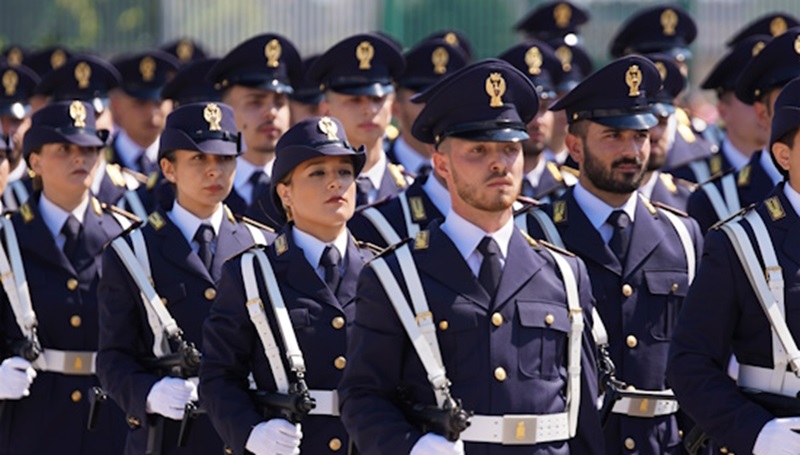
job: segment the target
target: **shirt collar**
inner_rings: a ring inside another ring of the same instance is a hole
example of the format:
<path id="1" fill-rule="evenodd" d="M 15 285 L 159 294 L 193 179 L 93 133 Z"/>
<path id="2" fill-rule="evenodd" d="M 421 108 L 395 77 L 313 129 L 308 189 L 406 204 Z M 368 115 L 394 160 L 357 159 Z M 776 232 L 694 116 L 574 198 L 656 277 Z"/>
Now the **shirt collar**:
<path id="1" fill-rule="evenodd" d="M 292 237 L 296 246 L 302 250 L 307 261 L 315 271 L 320 265 L 320 261 L 325 248 L 330 245 L 337 249 L 340 254 L 340 257 L 344 260 L 347 248 L 348 232 L 346 228 L 333 242 L 325 243 L 312 235 L 301 230 L 292 225 Z"/>
<path id="2" fill-rule="evenodd" d="M 372 168 L 367 171 L 362 171 L 360 175 L 369 179 L 373 186 L 375 190 L 379 190 L 381 185 L 384 174 L 386 170 L 387 164 L 387 159 L 385 153 L 381 151 L 379 160 Z"/>
<path id="3" fill-rule="evenodd" d="M 404 140 L 402 135 L 395 140 L 394 147 L 395 156 L 399 164 L 403 165 L 405 169 L 411 172 L 418 173 L 424 165 L 432 166 L 431 159 L 425 157 L 415 150 Z"/>
<path id="4" fill-rule="evenodd" d="M 541 179 L 546 167 L 546 161 L 543 156 L 540 156 L 539 160 L 536 166 L 529 172 L 524 176 L 530 183 L 534 188 L 538 187 L 540 183 Z"/>
<path id="5" fill-rule="evenodd" d="M 124 166 L 130 169 L 139 169 L 138 161 L 143 148 L 134 142 L 127 134 L 124 130 L 120 130 L 116 140 L 116 150 Z M 144 152 L 151 162 L 157 163 L 158 155 L 159 141 L 157 138 L 154 143 L 144 148 Z M 146 170 L 139 170 L 143 172 Z"/>
<path id="6" fill-rule="evenodd" d="M 23 158 L 19 163 L 9 174 L 7 180 L 8 182 L 12 182 L 21 179 L 26 173 L 28 169 L 26 162 Z"/>
<path id="7" fill-rule="evenodd" d="M 41 195 L 38 206 L 41 215 L 45 224 L 55 238 L 59 235 L 68 217 L 72 214 L 83 226 L 86 211 L 88 206 L 90 197 L 86 197 L 73 211 L 69 212 L 58 206 L 47 198 L 43 192 Z"/>
<path id="8" fill-rule="evenodd" d="M 762 167 L 765 171 L 772 182 L 774 186 L 784 180 L 783 176 L 777 168 L 771 156 L 771 152 L 765 148 L 760 155 L 759 160 Z"/>
<path id="9" fill-rule="evenodd" d="M 453 242 L 461 255 L 465 260 L 475 251 L 482 239 L 486 236 L 491 236 L 497 243 L 500 249 L 503 261 L 507 256 L 510 241 L 514 228 L 514 221 L 513 216 L 509 218 L 508 222 L 497 231 L 492 233 L 487 233 L 477 226 L 463 218 L 453 210 L 450 210 L 441 226 L 442 231 L 444 231 Z"/>
<path id="10" fill-rule="evenodd" d="M 726 158 L 731 164 L 734 169 L 739 170 L 745 166 L 749 160 L 749 157 L 746 156 L 739 150 L 725 137 L 722 142 L 721 146 L 721 150 L 723 154 Z"/>
<path id="11" fill-rule="evenodd" d="M 632 224 L 634 221 L 637 193 L 632 193 L 626 202 L 620 207 L 612 207 L 587 190 L 579 182 L 575 185 L 573 194 L 576 202 L 583 211 L 595 229 L 599 230 L 602 225 L 606 223 L 611 212 L 617 209 L 622 209 L 629 217 Z"/>
<path id="12" fill-rule="evenodd" d="M 784 186 L 784 193 L 786 197 L 796 214 L 800 217 L 800 193 L 795 189 L 787 182 Z"/>
<path id="13" fill-rule="evenodd" d="M 433 171 L 431 171 L 423 185 L 423 189 L 433 204 L 439 211 L 439 212 L 445 216 L 450 212 L 451 206 L 451 197 L 449 191 L 436 179 Z"/>
<path id="14" fill-rule="evenodd" d="M 274 159 L 269 161 L 264 167 L 257 167 L 241 155 L 236 158 L 236 172 L 234 178 L 234 186 L 237 188 L 250 183 L 250 179 L 253 173 L 259 171 L 266 172 L 267 176 L 271 176 Z"/>
<path id="15" fill-rule="evenodd" d="M 657 182 L 660 178 L 660 171 L 654 171 L 651 175 L 650 179 L 645 184 L 640 186 L 639 191 L 644 196 L 648 199 L 652 199 L 652 194 L 654 190 L 655 186 Z"/>
<path id="16" fill-rule="evenodd" d="M 201 224 L 210 224 L 216 236 L 219 234 L 224 214 L 223 206 L 220 202 L 216 211 L 208 219 L 201 219 L 184 208 L 175 200 L 172 209 L 167 215 L 178 228 L 189 243 L 193 241 L 197 230 Z"/>

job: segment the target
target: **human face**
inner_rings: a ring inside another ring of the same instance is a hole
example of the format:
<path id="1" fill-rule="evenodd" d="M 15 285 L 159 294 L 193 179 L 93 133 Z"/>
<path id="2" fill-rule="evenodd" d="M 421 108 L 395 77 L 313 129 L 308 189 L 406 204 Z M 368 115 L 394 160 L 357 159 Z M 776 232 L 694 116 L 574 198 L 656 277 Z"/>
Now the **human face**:
<path id="1" fill-rule="evenodd" d="M 404 141 L 413 149 L 422 155 L 428 158 L 430 157 L 431 151 L 429 147 L 414 138 L 411 132 L 412 125 L 425 105 L 424 103 L 414 103 L 409 100 L 418 92 L 405 88 L 398 88 L 396 97 L 392 105 L 392 116 L 397 120 L 398 126 Z"/>
<path id="2" fill-rule="evenodd" d="M 591 191 L 615 195 L 628 195 L 637 190 L 642 180 L 650 152 L 649 130 L 636 130 L 615 128 L 588 121 L 585 135 L 581 137 L 570 134 L 567 138 L 567 144 L 573 157 L 580 164 L 580 183 Z"/>
<path id="3" fill-rule="evenodd" d="M 226 92 L 224 101 L 232 107 L 235 113 L 237 128 L 241 131 L 248 153 L 272 154 L 279 139 L 290 126 L 291 114 L 288 95 L 261 89 L 235 85 Z"/>
<path id="4" fill-rule="evenodd" d="M 788 181 L 790 186 L 796 191 L 800 192 L 800 129 L 794 135 L 792 147 L 778 141 L 772 145 L 771 151 L 778 164 L 781 168 L 789 173 Z"/>
<path id="5" fill-rule="evenodd" d="M 734 140 L 736 144 L 752 144 L 754 150 L 762 147 L 769 141 L 769 130 L 759 121 L 755 111 L 754 106 L 743 103 L 735 96 L 734 92 L 726 92 L 719 100 L 717 107 L 720 116 L 725 124 L 726 134 Z M 741 151 L 745 153 L 750 151 Z"/>
<path id="6" fill-rule="evenodd" d="M 526 157 L 535 157 L 540 155 L 550 143 L 553 138 L 554 123 L 555 121 L 553 112 L 549 111 L 550 101 L 541 99 L 540 98 L 539 111 L 527 125 L 527 130 L 530 137 L 528 140 L 523 142 L 523 150 Z"/>
<path id="7" fill-rule="evenodd" d="M 357 147 L 365 145 L 368 150 L 380 145 L 386 129 L 391 120 L 392 105 L 394 98 L 394 93 L 382 96 L 348 95 L 328 91 L 321 107 L 322 112 L 337 119 L 342 123 L 350 143 Z"/>
<path id="8" fill-rule="evenodd" d="M 771 123 L 774 110 L 774 106 L 781 89 L 779 88 L 774 88 L 766 95 L 754 102 L 753 107 L 758 123 L 766 132 L 767 137 L 769 136 L 769 132 L 771 129 Z"/>
<path id="9" fill-rule="evenodd" d="M 171 101 L 141 100 L 128 95 L 119 89 L 114 91 L 110 97 L 110 109 L 114 120 L 136 144 L 142 147 L 148 147 L 156 141 L 164 128 L 167 116 L 171 110 L 172 105 Z"/>
<path id="10" fill-rule="evenodd" d="M 3 134 L 7 135 L 9 140 L 9 145 L 13 149 L 6 154 L 9 167 L 14 168 L 18 164 L 22 157 L 22 152 L 23 138 L 30 126 L 30 118 L 18 119 L 12 116 L 4 116 L 0 118 L 0 124 L 2 127 Z"/>
<path id="11" fill-rule="evenodd" d="M 38 153 L 32 153 L 29 157 L 29 162 L 32 169 L 41 178 L 44 191 L 49 194 L 57 194 L 79 196 L 88 190 L 93 180 L 93 176 L 98 164 L 99 149 L 95 147 L 83 147 L 72 144 L 53 143 L 44 145 Z"/>
<path id="12" fill-rule="evenodd" d="M 433 155 L 434 167 L 447 182 L 454 208 L 460 208 L 459 213 L 463 216 L 473 213 L 499 213 L 509 209 L 520 192 L 523 167 L 522 144 L 514 142 L 476 142 L 451 137 L 445 139 L 441 145 L 438 152 Z"/>
<path id="13" fill-rule="evenodd" d="M 292 220 L 298 228 L 324 241 L 333 241 L 346 227 L 346 223 L 353 215 L 355 208 L 355 197 L 356 191 L 354 165 L 352 159 L 346 156 L 324 156 L 311 159 L 299 164 L 285 181 L 277 185 L 277 192 L 283 204 L 291 213 Z"/>
<path id="14" fill-rule="evenodd" d="M 658 116 L 658 124 L 649 130 L 650 136 L 650 155 L 647 167 L 647 171 L 655 171 L 660 169 L 666 164 L 669 140 L 667 132 L 668 131 L 669 117 L 664 117 Z"/>
<path id="15" fill-rule="evenodd" d="M 176 150 L 173 162 L 163 157 L 160 162 L 162 171 L 166 179 L 176 186 L 176 199 L 181 206 L 200 218 L 207 218 L 216 211 L 222 201 L 228 196 L 232 187 L 236 164 L 235 156 L 225 155 L 214 155 L 196 151 L 184 150 Z"/>

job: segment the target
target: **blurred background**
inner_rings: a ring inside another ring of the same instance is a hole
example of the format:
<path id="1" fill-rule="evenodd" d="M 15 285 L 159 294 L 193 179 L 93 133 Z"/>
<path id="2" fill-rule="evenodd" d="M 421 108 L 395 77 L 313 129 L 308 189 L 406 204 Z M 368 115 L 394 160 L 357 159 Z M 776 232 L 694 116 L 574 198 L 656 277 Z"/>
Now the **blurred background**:
<path id="1" fill-rule="evenodd" d="M 163 0 L 1 0 L 3 5 L 0 21 L 0 49 L 12 44 L 36 49 L 57 43 L 76 50 L 89 50 L 108 57 L 124 52 L 142 50 L 182 37 L 191 37 L 202 43 L 211 54 L 221 55 L 246 38 L 263 32 L 277 32 L 290 38 L 304 55 L 321 52 L 341 38 L 357 32 L 381 31 L 392 35 L 407 47 L 436 30 L 452 28 L 462 31 L 471 39 L 478 58 L 494 56 L 522 38 L 511 29 L 518 19 L 539 4 L 540 0 Z M 745 23 L 769 11 L 781 11 L 800 16 L 800 0 L 682 0 L 673 2 L 689 11 L 698 23 L 699 37 L 692 47 L 693 57 L 690 68 L 691 85 L 697 85 L 724 51 L 724 42 Z M 597 66 L 609 61 L 608 43 L 622 22 L 636 10 L 649 4 L 662 3 L 649 0 L 574 0 L 576 4 L 587 7 L 591 14 L 590 22 L 581 28 L 585 46 L 590 52 Z"/>

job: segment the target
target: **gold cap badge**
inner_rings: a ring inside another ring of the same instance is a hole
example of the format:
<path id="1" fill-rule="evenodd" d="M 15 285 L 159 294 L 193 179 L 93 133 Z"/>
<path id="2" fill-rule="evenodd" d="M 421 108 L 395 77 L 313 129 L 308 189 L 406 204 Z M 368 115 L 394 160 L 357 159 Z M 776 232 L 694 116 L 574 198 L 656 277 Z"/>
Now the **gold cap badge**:
<path id="1" fill-rule="evenodd" d="M 676 28 L 678 24 L 679 20 L 677 13 L 671 9 L 667 9 L 662 12 L 660 17 L 660 21 L 662 28 L 663 34 L 667 36 L 673 36 L 676 32 Z"/>
<path id="2" fill-rule="evenodd" d="M 6 96 L 12 96 L 16 93 L 16 89 L 18 84 L 18 77 L 17 73 L 13 70 L 9 69 L 3 75 L 2 80 L 2 84 L 4 88 Z"/>
<path id="3" fill-rule="evenodd" d="M 371 61 L 374 56 L 374 48 L 372 44 L 368 41 L 363 41 L 357 46 L 356 51 L 356 56 L 359 61 L 359 70 L 367 70 L 371 69 Z"/>
<path id="4" fill-rule="evenodd" d="M 155 75 L 156 67 L 156 63 L 153 58 L 148 56 L 143 58 L 140 62 L 139 66 L 139 70 L 143 81 L 148 82 L 152 81 Z"/>
<path id="5" fill-rule="evenodd" d="M 176 47 L 176 54 L 178 58 L 181 62 L 188 62 L 192 59 L 194 52 L 194 48 L 192 42 L 188 40 L 181 40 Z"/>
<path id="6" fill-rule="evenodd" d="M 633 97 L 639 96 L 641 94 L 639 90 L 642 80 L 642 73 L 638 66 L 639 65 L 631 65 L 628 69 L 625 76 L 625 81 L 629 89 L 628 96 Z"/>
<path id="7" fill-rule="evenodd" d="M 69 115 L 74 121 L 73 125 L 77 128 L 85 128 L 86 126 L 85 120 L 87 116 L 87 112 L 84 105 L 81 101 L 76 100 L 71 103 L 69 110 Z"/>
<path id="8" fill-rule="evenodd" d="M 267 66 L 271 68 L 277 68 L 279 65 L 279 60 L 281 56 L 282 52 L 282 47 L 280 43 L 277 39 L 271 39 L 266 45 L 264 50 L 265 56 L 267 59 Z"/>
<path id="9" fill-rule="evenodd" d="M 329 117 L 325 116 L 320 119 L 318 123 L 318 129 L 324 134 L 326 134 L 328 140 L 339 140 L 337 135 L 338 131 L 338 127 L 334 121 Z"/>
<path id="10" fill-rule="evenodd" d="M 531 46 L 527 51 L 525 55 L 525 62 L 528 67 L 529 74 L 534 75 L 539 75 L 541 71 L 543 60 L 542 54 L 539 48 L 535 46 Z"/>
<path id="11" fill-rule="evenodd" d="M 67 60 L 65 52 L 60 49 L 56 49 L 51 55 L 50 62 L 51 68 L 55 70 L 63 65 Z"/>
<path id="12" fill-rule="evenodd" d="M 449 61 L 449 54 L 446 48 L 442 47 L 437 47 L 433 52 L 431 56 L 431 60 L 434 66 L 434 74 L 445 74 L 447 70 L 446 66 Z"/>
<path id="13" fill-rule="evenodd" d="M 454 46 L 458 46 L 459 42 L 458 38 L 456 34 L 452 32 L 449 32 L 445 34 L 444 39 L 447 43 Z"/>
<path id="14" fill-rule="evenodd" d="M 12 66 L 17 66 L 22 64 L 23 59 L 23 55 L 20 49 L 15 47 L 10 50 L 7 55 L 7 63 Z"/>
<path id="15" fill-rule="evenodd" d="M 560 3 L 554 8 L 553 12 L 553 16 L 556 23 L 557 27 L 564 28 L 568 26 L 570 22 L 572 14 L 571 8 L 568 4 L 564 3 Z"/>
<path id="16" fill-rule="evenodd" d="M 770 24 L 770 32 L 773 37 L 783 34 L 788 28 L 787 24 L 784 18 L 779 16 L 773 19 Z"/>
<path id="17" fill-rule="evenodd" d="M 74 76 L 77 82 L 80 89 L 85 89 L 89 87 L 90 79 L 92 73 L 91 68 L 89 64 L 85 62 L 81 62 L 76 65 L 74 72 Z"/>
<path id="18" fill-rule="evenodd" d="M 208 103 L 205 107 L 203 113 L 204 118 L 209 125 L 209 131 L 221 131 L 221 127 L 220 123 L 222 119 L 222 113 L 220 107 L 215 103 Z"/>
<path id="19" fill-rule="evenodd" d="M 560 46 L 555 52 L 561 63 L 563 71 L 567 72 L 571 71 L 572 67 L 571 64 L 573 56 L 571 49 L 567 46 Z"/>
<path id="20" fill-rule="evenodd" d="M 794 49 L 797 54 L 800 54 L 800 35 L 798 35 L 794 43 Z"/>
<path id="21" fill-rule="evenodd" d="M 506 90 L 506 81 L 500 73 L 491 73 L 487 78 L 485 82 L 486 93 L 490 96 L 490 107 L 502 107 L 503 105 L 502 97 Z"/>
<path id="22" fill-rule="evenodd" d="M 655 62 L 654 64 L 658 71 L 662 81 L 665 81 L 667 77 L 667 69 L 664 63 L 659 61 L 660 62 Z"/>
<path id="23" fill-rule="evenodd" d="M 754 57 L 758 55 L 761 51 L 765 47 L 766 43 L 762 41 L 759 41 L 754 44 L 752 49 L 751 52 L 752 57 Z"/>

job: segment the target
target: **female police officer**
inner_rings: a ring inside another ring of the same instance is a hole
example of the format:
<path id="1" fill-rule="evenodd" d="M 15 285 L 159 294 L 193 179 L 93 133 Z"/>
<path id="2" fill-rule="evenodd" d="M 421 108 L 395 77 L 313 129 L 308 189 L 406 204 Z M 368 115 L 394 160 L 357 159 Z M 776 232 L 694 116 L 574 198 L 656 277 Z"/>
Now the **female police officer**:
<path id="1" fill-rule="evenodd" d="M 128 413 L 128 422 L 132 429 L 126 445 L 126 453 L 155 453 L 221 453 L 223 445 L 204 415 L 197 420 L 182 449 L 175 448 L 186 402 L 197 400 L 196 379 L 199 362 L 180 362 L 181 356 L 197 356 L 189 343 L 196 343 L 200 348 L 202 323 L 216 294 L 216 287 L 225 260 L 257 243 L 265 243 L 265 232 L 236 221 L 222 202 L 231 190 L 237 157 L 242 149 L 231 108 L 222 103 L 192 103 L 180 107 L 170 114 L 160 139 L 159 160 L 164 177 L 174 186 L 176 197 L 170 210 L 152 212 L 146 226 L 125 236 L 131 246 L 117 239 L 107 251 L 99 292 L 101 329 L 98 373 L 109 394 Z M 177 353 L 179 368 L 164 363 L 171 351 Z M 169 331 L 170 316 L 182 332 L 181 336 Z M 152 286 L 137 280 L 143 272 Z M 167 315 L 161 319 L 156 312 Z"/>
<path id="2" fill-rule="evenodd" d="M 0 383 L 5 392 L 1 398 L 6 400 L 0 430 L 0 452 L 17 454 L 30 453 L 112 454 L 121 452 L 124 435 L 124 419 L 118 408 L 110 407 L 94 433 L 85 429 L 90 406 L 85 395 L 88 389 L 97 384 L 94 368 L 98 328 L 96 292 L 99 280 L 103 245 L 122 232 L 121 226 L 90 193 L 90 187 L 107 131 L 96 131 L 94 111 L 90 104 L 79 101 L 64 101 L 48 105 L 33 115 L 32 123 L 23 140 L 24 154 L 31 168 L 41 180 L 41 191 L 36 193 L 8 220 L 3 220 L 4 253 L 1 263 L 5 293 L 0 309 L 0 322 L 4 335 L 0 341 L 2 355 L 8 357 L 0 366 Z M 17 390 L 7 390 L 12 383 Z"/>
<path id="3" fill-rule="evenodd" d="M 348 234 L 346 223 L 353 214 L 355 205 L 355 178 L 363 167 L 365 158 L 363 150 L 355 151 L 347 142 L 343 127 L 338 120 L 327 117 L 312 117 L 293 126 L 277 143 L 272 190 L 277 207 L 281 207 L 289 221 L 267 249 L 255 248 L 225 266 L 219 294 L 204 328 L 204 352 L 200 391 L 214 425 L 236 454 L 247 450 L 256 454 L 299 453 L 301 436 L 303 452 L 317 454 L 334 452 L 347 445 L 347 436 L 338 417 L 338 401 L 334 392 L 346 362 L 345 354 L 348 322 L 353 319 L 355 309 L 353 303 L 357 277 L 369 253 L 359 249 Z M 251 370 L 258 391 L 301 394 L 305 378 L 317 405 L 311 416 L 303 419 L 302 434 L 297 424 L 304 413 L 299 409 L 279 411 L 277 407 L 260 407 L 248 396 L 247 377 Z"/>

